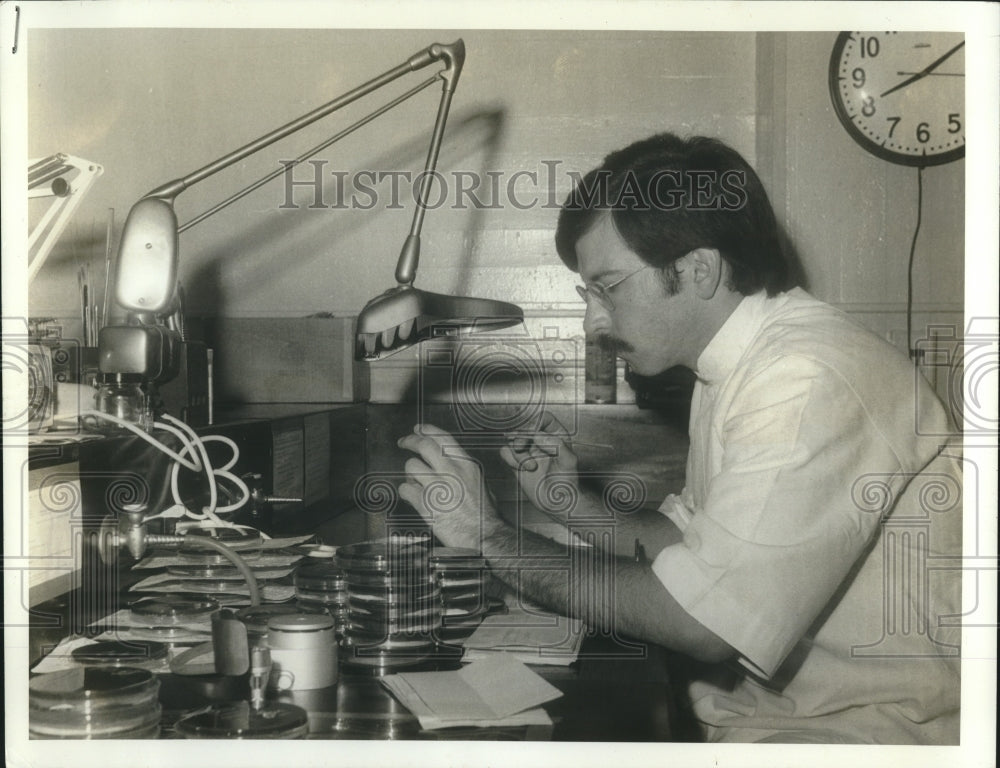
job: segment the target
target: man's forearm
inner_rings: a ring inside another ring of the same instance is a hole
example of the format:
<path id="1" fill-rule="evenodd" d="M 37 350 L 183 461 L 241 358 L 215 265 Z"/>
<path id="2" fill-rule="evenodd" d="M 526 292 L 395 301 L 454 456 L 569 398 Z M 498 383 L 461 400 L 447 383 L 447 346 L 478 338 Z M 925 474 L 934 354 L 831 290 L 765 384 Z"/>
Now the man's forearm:
<path id="1" fill-rule="evenodd" d="M 652 561 L 664 547 L 682 540 L 682 534 L 671 521 L 657 510 L 643 509 L 626 512 L 616 512 L 608 508 L 602 496 L 593 490 L 584 486 L 579 488 L 569 509 L 559 508 L 540 509 L 547 515 L 568 528 L 592 545 L 625 557 L 633 557 L 637 551 L 636 543 L 640 544 L 645 557 Z"/>
<path id="2" fill-rule="evenodd" d="M 733 649 L 687 614 L 658 580 L 647 563 L 616 555 L 608 549 L 585 545 L 565 546 L 529 532 L 502 525 L 494 527 L 483 543 L 483 550 L 495 575 L 520 593 L 551 610 L 580 619 L 594 628 L 660 644 L 706 661 L 720 661 L 733 655 Z"/>

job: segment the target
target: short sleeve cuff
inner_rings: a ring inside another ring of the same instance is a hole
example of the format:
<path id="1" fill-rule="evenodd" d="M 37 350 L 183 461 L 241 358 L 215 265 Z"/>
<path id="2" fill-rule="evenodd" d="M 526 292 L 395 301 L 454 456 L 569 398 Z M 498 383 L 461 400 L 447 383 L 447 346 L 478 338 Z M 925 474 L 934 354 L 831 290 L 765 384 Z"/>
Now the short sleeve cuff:
<path id="1" fill-rule="evenodd" d="M 771 678 L 795 643 L 786 647 L 788 641 L 768 627 L 774 624 L 759 614 L 749 615 L 750 606 L 717 587 L 718 578 L 705 563 L 692 553 L 683 542 L 664 548 L 652 563 L 652 571 L 681 607 L 693 618 L 739 652 L 741 664 L 760 677 Z"/>
<path id="2" fill-rule="evenodd" d="M 672 521 L 682 533 L 686 529 L 692 518 L 692 513 L 684 503 L 681 497 L 675 494 L 671 494 L 667 496 L 658 509 L 658 511 Z"/>

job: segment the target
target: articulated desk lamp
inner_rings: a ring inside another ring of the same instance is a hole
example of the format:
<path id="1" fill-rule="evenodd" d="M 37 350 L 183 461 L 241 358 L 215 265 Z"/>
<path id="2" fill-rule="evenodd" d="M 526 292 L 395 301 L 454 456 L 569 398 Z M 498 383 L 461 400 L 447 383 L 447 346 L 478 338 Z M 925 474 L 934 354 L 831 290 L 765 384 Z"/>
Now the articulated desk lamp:
<path id="1" fill-rule="evenodd" d="M 410 57 L 406 62 L 326 104 L 194 172 L 154 189 L 133 206 L 124 225 L 115 274 L 115 300 L 128 314 L 127 324 L 102 328 L 98 343 L 99 366 L 106 384 L 98 395 L 98 408 L 103 414 L 146 430 L 153 428 L 150 390 L 177 376 L 183 340 L 183 309 L 177 283 L 179 234 L 286 171 L 286 167 L 270 174 L 180 227 L 172 203 L 182 191 L 410 72 L 441 60 L 446 68 L 294 160 L 298 164 L 441 79 L 443 87 L 410 232 L 403 245 L 395 272 L 397 285 L 368 302 L 357 319 L 355 357 L 371 361 L 437 335 L 510 327 L 524 319 L 520 307 L 504 302 L 431 293 L 413 287 L 420 252 L 420 234 L 450 104 L 464 62 L 465 50 L 462 39 L 449 45 L 433 44 Z M 109 560 L 122 545 L 138 559 L 149 545 L 174 546 L 186 541 L 215 550 L 231 559 L 246 577 L 252 604 L 261 600 L 255 578 L 236 553 L 210 536 L 148 535 L 146 509 L 139 505 L 117 519 L 105 518 L 97 542 L 102 559 Z M 227 670 L 227 675 L 250 670 L 253 691 L 252 710 L 241 715 L 251 725 L 279 714 L 305 718 L 299 708 L 285 704 L 265 705 L 262 686 L 270 667 L 266 659 L 258 664 L 256 648 L 248 661 L 245 632 L 235 645 L 243 647 L 238 670 Z M 179 420 L 163 417 L 180 426 Z"/>
<path id="2" fill-rule="evenodd" d="M 375 360 L 438 334 L 506 328 L 522 321 L 522 309 L 506 302 L 432 293 L 413 287 L 419 256 L 422 225 L 450 104 L 465 58 L 465 43 L 460 39 L 451 44 L 433 44 L 410 57 L 406 62 L 192 173 L 154 189 L 132 206 L 123 230 L 115 274 L 115 300 L 128 314 L 127 324 L 102 328 L 98 339 L 99 366 L 107 386 L 98 396 L 98 409 L 136 422 L 149 421 L 148 395 L 134 385 L 124 397 L 107 392 L 127 380 L 140 380 L 151 388 L 176 376 L 183 335 L 183 314 L 178 289 L 178 235 L 286 171 L 277 170 L 179 227 L 173 200 L 186 189 L 408 73 L 440 61 L 447 65 L 440 72 L 297 158 L 293 164 L 300 163 L 441 79 L 443 87 L 410 232 L 403 245 L 395 271 L 397 285 L 368 302 L 357 319 L 355 359 Z"/>
<path id="3" fill-rule="evenodd" d="M 127 324 L 101 328 L 98 343 L 99 366 L 105 382 L 97 396 L 97 414 L 85 414 L 89 426 L 98 415 L 139 432 L 153 429 L 152 391 L 177 375 L 183 344 L 183 313 L 177 285 L 179 234 L 285 172 L 284 167 L 250 185 L 180 227 L 172 204 L 179 193 L 233 164 L 399 78 L 441 60 L 445 69 L 364 117 L 294 160 L 300 163 L 441 79 L 443 87 L 410 232 L 402 247 L 395 273 L 397 285 L 368 302 L 357 319 L 355 354 L 357 359 L 375 360 L 443 332 L 447 334 L 509 327 L 523 320 L 521 308 L 505 302 L 432 293 L 413 287 L 420 249 L 420 234 L 450 104 L 465 58 L 464 42 L 460 39 L 451 44 L 433 44 L 383 74 L 192 173 L 154 189 L 132 207 L 123 230 L 115 273 L 115 300 L 128 314 Z M 146 533 L 146 510 L 138 507 L 116 521 L 107 521 L 100 541 L 109 548 L 126 545 L 137 559 L 149 544 L 177 544 L 181 537 L 162 537 L 154 541 Z M 193 447 L 188 467 L 199 469 Z M 163 419 L 180 423 L 168 415 Z"/>

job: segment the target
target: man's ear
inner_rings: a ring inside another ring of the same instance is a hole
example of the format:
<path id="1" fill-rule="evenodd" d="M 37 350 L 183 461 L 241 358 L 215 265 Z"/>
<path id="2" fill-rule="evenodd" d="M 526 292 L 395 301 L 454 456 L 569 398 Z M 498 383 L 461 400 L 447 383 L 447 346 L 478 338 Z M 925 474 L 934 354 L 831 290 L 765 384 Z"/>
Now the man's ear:
<path id="1" fill-rule="evenodd" d="M 696 293 L 700 298 L 707 299 L 713 298 L 721 285 L 725 268 L 724 261 L 717 249 L 705 248 L 698 248 L 685 255 L 684 260 L 688 262 L 687 270 L 691 273 L 690 279 Z"/>

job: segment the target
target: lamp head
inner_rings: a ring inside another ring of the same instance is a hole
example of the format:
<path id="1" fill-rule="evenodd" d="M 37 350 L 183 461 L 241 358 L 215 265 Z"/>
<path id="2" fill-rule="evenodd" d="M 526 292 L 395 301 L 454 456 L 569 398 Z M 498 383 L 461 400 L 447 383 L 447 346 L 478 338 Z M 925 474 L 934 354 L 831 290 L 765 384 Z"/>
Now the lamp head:
<path id="1" fill-rule="evenodd" d="M 115 299 L 120 306 L 130 312 L 153 315 L 169 314 L 175 307 L 178 266 L 178 221 L 171 202 L 160 198 L 147 196 L 136 203 L 130 211 L 123 229 L 115 273 Z"/>
<path id="2" fill-rule="evenodd" d="M 376 360 L 438 335 L 468 333 L 509 327 L 523 322 L 523 311 L 517 305 L 495 300 L 445 295 L 424 291 L 408 285 L 401 285 L 390 289 L 368 302 L 358 317 L 356 333 L 355 359 Z"/>

